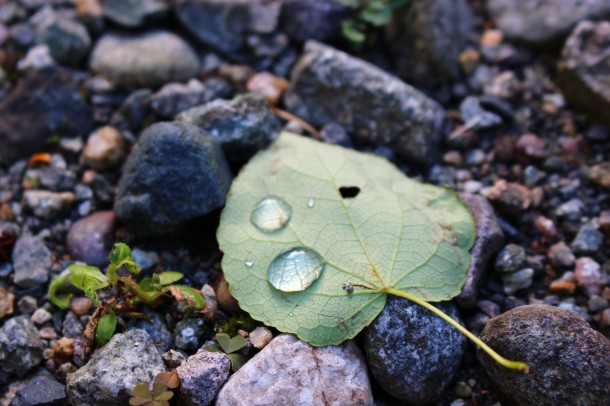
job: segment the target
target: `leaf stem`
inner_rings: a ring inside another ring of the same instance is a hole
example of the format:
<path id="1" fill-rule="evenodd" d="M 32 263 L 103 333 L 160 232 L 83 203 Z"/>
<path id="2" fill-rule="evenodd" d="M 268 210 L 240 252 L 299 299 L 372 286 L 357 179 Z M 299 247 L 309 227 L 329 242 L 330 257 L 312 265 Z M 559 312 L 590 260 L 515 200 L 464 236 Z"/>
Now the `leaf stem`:
<path id="1" fill-rule="evenodd" d="M 451 325 L 476 344 L 497 362 L 507 368 L 526 373 L 529 372 L 529 366 L 524 362 L 508 360 L 497 353 L 481 340 L 456 321 L 443 312 L 424 300 L 412 295 L 394 288 L 388 287 L 383 290 L 385 293 L 394 295 L 411 301 L 429 310 Z"/>

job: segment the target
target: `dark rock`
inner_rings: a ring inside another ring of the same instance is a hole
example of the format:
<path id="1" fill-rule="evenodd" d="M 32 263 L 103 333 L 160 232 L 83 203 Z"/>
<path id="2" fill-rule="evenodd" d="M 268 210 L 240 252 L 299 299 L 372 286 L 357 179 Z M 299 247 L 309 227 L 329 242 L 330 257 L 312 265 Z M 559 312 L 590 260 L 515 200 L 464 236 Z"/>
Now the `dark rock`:
<path id="1" fill-rule="evenodd" d="M 364 347 L 370 370 L 378 383 L 388 394 L 409 404 L 436 404 L 444 391 L 454 379 L 460 365 L 466 346 L 466 338 L 454 328 L 426 309 L 405 299 L 393 297 L 389 297 L 386 305 L 376 320 L 364 330 Z M 456 306 L 449 302 L 435 303 L 435 306 L 453 318 L 459 320 L 459 313 Z"/>
<path id="2" fill-rule="evenodd" d="M 28 71 L 10 95 L 0 102 L 0 164 L 6 164 L 11 163 L 17 159 L 25 158 L 34 153 L 43 150 L 49 137 L 54 134 L 60 134 L 64 136 L 81 136 L 88 133 L 91 129 L 93 124 L 90 112 L 77 87 L 53 68 L 49 68 L 39 71 Z"/>
<path id="3" fill-rule="evenodd" d="M 68 233 L 66 240 L 67 249 L 73 259 L 84 262 L 89 265 L 102 268 L 109 264 L 108 254 L 114 240 L 114 231 L 116 224 L 116 217 L 113 211 L 101 211 L 90 215 L 75 222 L 71 227 Z"/>
<path id="4" fill-rule="evenodd" d="M 499 252 L 496 258 L 494 268 L 496 272 L 506 274 L 515 272 L 522 268 L 526 265 L 526 253 L 524 248 L 515 244 L 509 244 Z"/>
<path id="5" fill-rule="evenodd" d="M 469 209 L 475 222 L 476 238 L 473 246 L 471 250 L 471 264 L 467 273 L 467 279 L 460 294 L 456 299 L 461 308 L 471 308 L 475 305 L 478 295 L 479 287 L 487 272 L 488 267 L 497 252 L 502 246 L 504 242 L 504 235 L 498 223 L 497 218 L 491 206 L 484 197 L 478 195 L 460 194 L 459 196 L 462 201 Z"/>
<path id="6" fill-rule="evenodd" d="M 324 125 L 320 132 L 323 141 L 329 144 L 338 145 L 349 148 L 353 147 L 349 136 L 343 127 L 338 124 L 334 123 L 331 123 Z"/>
<path id="7" fill-rule="evenodd" d="M 232 178 L 230 170 L 217 141 L 197 127 L 189 123 L 173 122 L 155 124 L 147 128 L 142 134 L 124 168 L 115 205 L 115 213 L 119 219 L 130 227 L 133 232 L 139 235 L 159 235 L 176 229 L 188 222 L 223 206 Z"/>
<path id="8" fill-rule="evenodd" d="M 206 406 L 212 404 L 218 392 L 229 376 L 231 363 L 227 355 L 219 352 L 210 352 L 201 350 L 195 354 L 189 357 L 176 369 L 180 382 L 180 392 L 187 405 L 198 406 Z"/>
<path id="9" fill-rule="evenodd" d="M 244 163 L 257 152 L 267 147 L 277 136 L 282 128 L 278 119 L 270 110 L 266 102 L 259 94 L 247 94 L 236 98 L 230 101 L 222 100 L 215 100 L 207 104 L 186 111 L 178 116 L 178 120 L 196 125 L 219 141 L 229 162 L 236 163 Z"/>
<path id="10" fill-rule="evenodd" d="M 281 15 L 281 26 L 283 31 L 292 39 L 299 42 L 304 42 L 311 39 L 323 42 L 338 38 L 342 31 L 342 23 L 350 17 L 351 13 L 350 9 L 337 0 L 284 0 Z"/>
<path id="11" fill-rule="evenodd" d="M 205 321 L 200 318 L 186 318 L 177 323 L 175 327 L 175 346 L 183 350 L 196 350 L 200 348 L 203 342 L 203 336 L 205 332 Z"/>
<path id="12" fill-rule="evenodd" d="M 577 234 L 571 244 L 571 248 L 578 254 L 588 254 L 597 252 L 603 243 L 604 237 L 602 233 L 598 230 L 598 226 L 595 224 L 588 223 L 581 226 Z"/>
<path id="13" fill-rule="evenodd" d="M 156 348 L 162 353 L 173 347 L 174 342 L 172 338 L 172 335 L 165 324 L 164 317 L 158 313 L 146 310 L 143 314 L 149 319 L 130 319 L 130 328 L 140 329 L 147 332 L 154 343 Z"/>
<path id="14" fill-rule="evenodd" d="M 170 4 L 170 0 L 101 0 L 104 16 L 115 23 L 128 28 L 133 28 L 158 21 L 163 19 L 169 14 Z"/>
<path id="15" fill-rule="evenodd" d="M 498 116 L 482 108 L 478 99 L 474 96 L 470 96 L 465 98 L 460 105 L 460 114 L 465 125 L 470 125 L 473 130 L 490 128 L 502 124 L 502 119 Z"/>
<path id="16" fill-rule="evenodd" d="M 61 16 L 49 9 L 48 9 L 39 16 L 40 20 L 36 27 L 37 41 L 48 46 L 51 55 L 56 61 L 70 65 L 77 65 L 84 60 L 88 53 L 91 42 L 88 32 L 84 25 L 75 20 Z"/>
<path id="17" fill-rule="evenodd" d="M 18 391 L 9 406 L 60 406 L 65 405 L 66 399 L 66 395 L 64 385 L 48 377 L 35 377 L 23 388 Z"/>
<path id="18" fill-rule="evenodd" d="M 83 336 L 83 327 L 74 313 L 70 311 L 66 315 L 65 319 L 62 326 L 62 333 L 64 337 L 73 338 L 75 339 Z"/>
<path id="19" fill-rule="evenodd" d="M 148 102 L 152 94 L 152 91 L 148 89 L 139 89 L 129 95 L 113 115 L 111 119 L 111 124 L 123 130 L 128 130 L 136 132 L 140 130 L 143 124 L 149 115 L 151 115 L 151 110 Z"/>
<path id="20" fill-rule="evenodd" d="M 212 78 L 207 80 L 203 83 L 195 79 L 191 79 L 187 84 L 173 83 L 168 84 L 162 87 L 158 92 L 151 96 L 149 100 L 152 110 L 161 117 L 167 119 L 172 119 L 178 114 L 191 108 L 211 101 L 215 99 L 228 97 L 231 92 L 231 87 L 224 81 L 220 79 Z"/>
<path id="21" fill-rule="evenodd" d="M 43 359 L 43 344 L 39 336 L 39 332 L 32 323 L 28 316 L 19 316 L 8 319 L 0 330 L 0 369 L 5 373 L 17 375 L 23 377 L 30 370 L 40 364 Z"/>
<path id="22" fill-rule="evenodd" d="M 572 312 L 545 305 L 530 305 L 516 308 L 489 321 L 480 338 L 500 354 L 509 359 L 522 361 L 528 364 L 530 371 L 526 374 L 510 370 L 498 364 L 482 351 L 478 349 L 478 359 L 497 386 L 514 404 L 525 405 L 610 405 L 610 387 L 606 384 L 610 379 L 610 341 Z"/>
<path id="23" fill-rule="evenodd" d="M 426 86 L 431 86 L 456 78 L 460 72 L 459 55 L 464 49 L 472 27 L 472 14 L 467 1 L 463 0 L 413 0 L 408 2 L 406 6 L 394 9 L 392 22 L 387 26 L 387 37 L 395 60 L 396 70 L 400 76 L 410 83 Z"/>
<path id="24" fill-rule="evenodd" d="M 28 288 L 45 284 L 48 279 L 48 275 L 53 265 L 52 254 L 41 238 L 35 237 L 23 237 L 18 239 L 13 250 L 12 256 L 12 260 L 15 273 L 13 281 L 18 286 L 22 288 Z"/>
<path id="25" fill-rule="evenodd" d="M 438 104 L 415 89 L 371 64 L 329 47 L 309 40 L 305 47 L 305 51 L 293 71 L 291 86 L 285 98 L 287 109 L 314 126 L 321 126 L 334 122 L 344 127 L 356 142 L 376 146 L 384 145 L 390 147 L 400 156 L 422 164 L 432 162 L 440 141 L 444 118 L 444 111 Z"/>
<path id="26" fill-rule="evenodd" d="M 91 70 L 109 80 L 114 84 L 121 87 L 145 86 L 159 86 L 168 82 L 176 82 L 188 80 L 196 75 L 199 69 L 199 61 L 196 54 L 190 45 L 172 32 L 156 30 L 138 34 L 107 33 L 98 41 L 92 53 L 90 64 Z"/>
<path id="27" fill-rule="evenodd" d="M 525 210 L 529 209 L 533 204 L 533 193 L 527 188 L 520 184 L 512 182 L 508 182 L 503 179 L 499 179 L 488 192 L 486 196 L 489 201 L 501 211 L 505 214 L 511 216 L 521 216 Z"/>

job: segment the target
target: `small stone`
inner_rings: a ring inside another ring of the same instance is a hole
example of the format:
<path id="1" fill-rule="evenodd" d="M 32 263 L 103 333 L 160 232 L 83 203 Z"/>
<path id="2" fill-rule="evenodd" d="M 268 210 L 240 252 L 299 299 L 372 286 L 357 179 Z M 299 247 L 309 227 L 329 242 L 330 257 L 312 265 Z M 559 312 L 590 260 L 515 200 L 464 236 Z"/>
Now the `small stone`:
<path id="1" fill-rule="evenodd" d="M 52 254 L 41 238 L 33 237 L 22 237 L 17 240 L 12 255 L 12 260 L 15 273 L 13 281 L 18 286 L 22 288 L 28 288 L 45 284 L 48 279 L 48 275 L 53 265 Z"/>
<path id="2" fill-rule="evenodd" d="M 517 271 L 523 267 L 526 263 L 527 256 L 524 248 L 515 244 L 509 244 L 502 249 L 497 255 L 494 266 L 495 271 L 501 273 L 512 273 Z"/>
<path id="3" fill-rule="evenodd" d="M 546 143 L 544 140 L 533 134 L 523 134 L 518 140 L 516 146 L 516 150 L 518 157 L 521 155 L 527 160 L 528 158 L 535 159 L 543 159 L 547 157 L 548 153 L 546 149 Z"/>
<path id="4" fill-rule="evenodd" d="M 189 80 L 186 84 L 178 83 L 169 83 L 165 85 L 148 99 L 149 104 L 151 109 L 161 117 L 167 119 L 172 119 L 179 114 L 194 107 L 207 103 L 216 99 L 225 99 L 229 97 L 232 92 L 232 90 L 228 83 L 221 79 L 217 78 L 209 78 L 202 83 L 196 79 Z"/>
<path id="5" fill-rule="evenodd" d="M 263 97 L 270 106 L 276 106 L 280 101 L 289 86 L 289 83 L 286 79 L 275 76 L 267 72 L 262 72 L 256 74 L 249 79 L 247 85 L 247 89 L 252 92 L 258 94 Z"/>
<path id="6" fill-rule="evenodd" d="M 567 218 L 568 219 L 575 220 L 579 218 L 581 214 L 584 204 L 581 200 L 577 198 L 573 198 L 562 204 L 558 206 L 556 210 L 555 209 L 555 214 L 559 217 Z"/>
<path id="7" fill-rule="evenodd" d="M 174 330 L 175 338 L 175 346 L 183 350 L 195 350 L 200 348 L 205 330 L 205 321 L 200 318 L 187 318 L 177 323 Z"/>
<path id="8" fill-rule="evenodd" d="M 598 220 L 599 226 L 602 231 L 605 235 L 609 235 L 610 233 L 610 210 L 603 210 L 602 212 L 601 210 Z"/>
<path id="9" fill-rule="evenodd" d="M 514 72 L 510 71 L 506 71 L 493 77 L 492 80 L 484 85 L 484 91 L 486 96 L 496 96 L 505 99 L 511 99 L 520 90 L 520 84 L 516 77 Z"/>
<path id="10" fill-rule="evenodd" d="M 144 310 L 144 316 L 148 319 L 132 319 L 129 324 L 130 328 L 135 328 L 143 330 L 147 332 L 154 343 L 156 348 L 162 353 L 173 347 L 174 341 L 170 332 L 167 327 L 163 316 L 155 312 L 148 310 Z"/>
<path id="11" fill-rule="evenodd" d="M 18 390 L 9 406 L 60 406 L 65 404 L 66 400 L 66 395 L 64 385 L 46 376 L 40 376 L 38 377 L 34 377 L 26 386 L 19 390 Z"/>
<path id="12" fill-rule="evenodd" d="M 17 316 L 6 321 L 0 331 L 0 368 L 4 373 L 17 375 L 21 377 L 27 374 L 28 371 L 39 365 L 42 360 L 43 344 L 39 336 L 39 333 L 27 316 Z"/>
<path id="13" fill-rule="evenodd" d="M 62 326 L 62 332 L 63 336 L 70 338 L 77 338 L 82 337 L 83 331 L 83 325 L 79 321 L 77 316 L 71 311 L 67 313 Z"/>
<path id="14" fill-rule="evenodd" d="M 480 149 L 472 149 L 466 153 L 465 161 L 467 165 L 472 166 L 476 166 L 480 165 L 484 163 L 486 159 L 486 155 L 484 151 Z"/>
<path id="15" fill-rule="evenodd" d="M 17 64 L 17 69 L 20 71 L 25 72 L 29 70 L 42 70 L 46 68 L 50 68 L 51 69 L 55 67 L 55 62 L 50 54 L 50 50 L 48 46 L 44 44 L 39 44 L 29 49 L 27 53 Z"/>
<path id="16" fill-rule="evenodd" d="M 589 180 L 605 188 L 610 189 L 610 163 L 604 162 L 600 164 L 594 165 L 587 169 L 586 175 Z"/>
<path id="17" fill-rule="evenodd" d="M 50 53 L 54 59 L 62 63 L 75 66 L 84 60 L 89 50 L 91 43 L 91 39 L 86 28 L 83 24 L 76 20 L 60 16 L 49 8 L 37 16 L 41 20 L 37 25 L 36 30 L 38 42 L 43 43 L 48 46 Z"/>
<path id="18" fill-rule="evenodd" d="M 454 394 L 459 397 L 462 398 L 470 398 L 472 395 L 472 388 L 466 383 L 462 381 L 460 381 L 455 385 L 454 390 Z"/>
<path id="19" fill-rule="evenodd" d="M 491 203 L 507 214 L 515 216 L 520 215 L 533 205 L 533 195 L 531 191 L 522 185 L 501 179 L 497 181 L 489 191 L 486 196 Z"/>
<path id="20" fill-rule="evenodd" d="M 49 326 L 45 327 L 44 327 L 39 330 L 39 335 L 41 339 L 46 340 L 53 340 L 57 338 L 58 337 L 57 333 L 54 329 L 53 327 Z"/>
<path id="21" fill-rule="evenodd" d="M 476 69 L 480 62 L 480 55 L 478 51 L 474 49 L 468 49 L 460 53 L 459 58 L 460 65 L 463 72 L 467 75 L 469 75 Z"/>
<path id="22" fill-rule="evenodd" d="M 186 359 L 186 356 L 182 353 L 172 349 L 168 350 L 170 351 L 165 352 L 162 356 L 163 361 L 169 369 L 174 369 L 181 365 Z"/>
<path id="23" fill-rule="evenodd" d="M 38 217 L 49 220 L 70 209 L 75 202 L 75 198 L 73 192 L 64 192 L 60 193 L 41 190 L 28 190 L 24 192 L 23 199 L 24 207 L 33 212 Z"/>
<path id="24" fill-rule="evenodd" d="M 515 272 L 502 275 L 503 289 L 505 294 L 511 295 L 521 289 L 525 289 L 531 286 L 534 273 L 534 270 L 531 268 L 525 268 Z"/>
<path id="25" fill-rule="evenodd" d="M 594 253 L 598 251 L 604 239 L 603 234 L 599 231 L 597 226 L 590 223 L 582 225 L 571 244 L 572 249 L 579 254 L 585 254 Z"/>
<path id="26" fill-rule="evenodd" d="M 159 256 L 154 252 L 148 252 L 138 249 L 132 249 L 132 258 L 137 265 L 144 271 L 153 269 L 152 268 L 160 262 Z"/>
<path id="27" fill-rule="evenodd" d="M 115 127 L 107 126 L 99 129 L 90 135 L 84 148 L 81 157 L 81 165 L 103 171 L 115 168 L 121 164 L 125 159 L 127 155 L 127 146 L 121 133 Z"/>
<path id="28" fill-rule="evenodd" d="M 557 235 L 558 231 L 556 226 L 554 222 L 550 219 L 541 215 L 536 217 L 535 222 L 535 226 L 537 230 L 547 237 L 553 237 Z"/>
<path id="29" fill-rule="evenodd" d="M 101 0 L 104 16 L 115 23 L 128 28 L 134 28 L 162 20 L 169 14 L 170 8 L 170 0 Z"/>
<path id="30" fill-rule="evenodd" d="M 253 346 L 258 349 L 261 350 L 269 344 L 273 338 L 273 335 L 270 330 L 264 327 L 259 327 L 256 328 L 249 334 L 250 340 Z"/>
<path id="31" fill-rule="evenodd" d="M 43 324 L 53 319 L 53 315 L 43 308 L 39 308 L 32 314 L 31 318 L 32 322 L 39 325 Z"/>
<path id="32" fill-rule="evenodd" d="M 600 265 L 594 260 L 588 257 L 583 257 L 576 260 L 575 275 L 576 281 L 583 292 L 589 297 L 601 294 L 602 280 Z"/>
<path id="33" fill-rule="evenodd" d="M 592 295 L 589 299 L 588 304 L 588 308 L 591 313 L 597 313 L 606 309 L 610 306 L 610 302 L 606 299 L 598 295 Z"/>
<path id="34" fill-rule="evenodd" d="M 0 287 L 0 319 L 4 318 L 4 317 L 12 315 L 14 311 L 14 304 L 15 296 L 12 292 L 8 290 L 3 287 Z"/>
<path id="35" fill-rule="evenodd" d="M 309 0 L 284 0 L 282 6 L 280 23 L 282 30 L 292 39 L 299 42 L 304 42 L 311 39 L 323 42 L 339 38 L 341 34 L 343 21 L 347 20 L 352 13 L 351 9 L 337 0 L 319 0 L 312 2 Z"/>
<path id="36" fill-rule="evenodd" d="M 443 156 L 443 163 L 454 166 L 459 167 L 463 165 L 464 163 L 462 156 L 462 154 L 458 151 L 453 150 L 446 152 Z"/>
<path id="37" fill-rule="evenodd" d="M 75 316 L 80 317 L 88 314 L 93 306 L 93 302 L 89 298 L 85 297 L 76 297 L 71 300 L 70 305 L 70 309 L 74 314 Z"/>
<path id="38" fill-rule="evenodd" d="M 551 246 L 548 252 L 548 257 L 552 265 L 559 267 L 572 267 L 574 264 L 576 259 L 570 247 L 562 241 Z"/>
<path id="39" fill-rule="evenodd" d="M 231 363 L 227 355 L 219 352 L 210 352 L 201 350 L 195 354 L 189 357 L 176 369 L 180 382 L 180 392 L 187 405 L 198 406 L 206 406 L 212 404 L 222 386 L 229 377 Z"/>
<path id="40" fill-rule="evenodd" d="M 71 226 L 66 239 L 67 249 L 73 259 L 84 262 L 90 266 L 103 267 L 109 263 L 108 254 L 112 246 L 114 239 L 114 232 L 116 225 L 116 217 L 113 211 L 101 211 L 92 214 L 77 221 Z"/>
<path id="41" fill-rule="evenodd" d="M 493 113 L 482 108 L 477 97 L 469 96 L 464 99 L 460 105 L 460 114 L 465 124 L 473 130 L 487 129 L 502 124 L 502 118 Z"/>
<path id="42" fill-rule="evenodd" d="M 104 29 L 103 9 L 99 0 L 75 0 L 76 15 L 80 21 L 82 21 L 89 29 L 93 33 L 99 33 Z"/>
<path id="43" fill-rule="evenodd" d="M 481 46 L 497 46 L 501 44 L 504 38 L 504 35 L 502 31 L 497 29 L 486 29 L 483 33 L 481 37 L 480 42 Z"/>

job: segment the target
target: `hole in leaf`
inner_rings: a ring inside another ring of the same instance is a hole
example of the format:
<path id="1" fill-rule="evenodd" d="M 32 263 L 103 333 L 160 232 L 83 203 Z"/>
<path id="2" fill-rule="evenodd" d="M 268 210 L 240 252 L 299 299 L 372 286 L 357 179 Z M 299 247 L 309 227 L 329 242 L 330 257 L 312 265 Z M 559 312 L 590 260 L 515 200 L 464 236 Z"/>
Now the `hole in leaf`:
<path id="1" fill-rule="evenodd" d="M 344 186 L 339 188 L 339 191 L 343 199 L 348 199 L 355 198 L 359 193 L 360 192 L 360 188 L 355 186 Z"/>

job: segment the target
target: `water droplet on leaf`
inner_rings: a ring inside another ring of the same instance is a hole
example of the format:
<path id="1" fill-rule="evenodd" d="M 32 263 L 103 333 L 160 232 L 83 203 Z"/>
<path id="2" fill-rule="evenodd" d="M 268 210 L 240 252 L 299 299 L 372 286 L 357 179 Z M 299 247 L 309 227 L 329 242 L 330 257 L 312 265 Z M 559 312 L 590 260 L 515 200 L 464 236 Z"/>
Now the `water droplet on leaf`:
<path id="1" fill-rule="evenodd" d="M 315 205 L 315 200 L 314 198 L 310 198 L 308 201 L 307 206 L 309 208 L 313 208 Z"/>
<path id="2" fill-rule="evenodd" d="M 276 196 L 270 196 L 261 200 L 256 206 L 250 217 L 252 224 L 260 230 L 264 232 L 273 232 L 284 228 L 290 219 L 292 212 L 292 207 L 282 199 Z"/>
<path id="3" fill-rule="evenodd" d="M 253 266 L 254 262 L 251 260 L 246 260 L 245 262 L 245 266 L 249 268 L 251 268 Z"/>
<path id="4" fill-rule="evenodd" d="M 321 255 L 312 249 L 305 247 L 297 247 L 289 250 L 279 255 L 273 260 L 269 266 L 267 274 L 268 280 L 276 289 L 288 292 L 293 292 L 305 290 L 319 277 L 323 269 L 325 262 Z"/>

